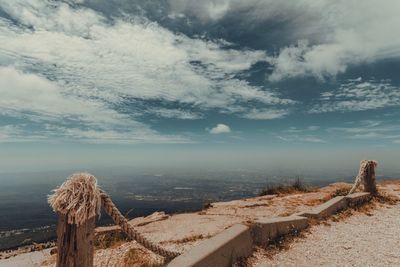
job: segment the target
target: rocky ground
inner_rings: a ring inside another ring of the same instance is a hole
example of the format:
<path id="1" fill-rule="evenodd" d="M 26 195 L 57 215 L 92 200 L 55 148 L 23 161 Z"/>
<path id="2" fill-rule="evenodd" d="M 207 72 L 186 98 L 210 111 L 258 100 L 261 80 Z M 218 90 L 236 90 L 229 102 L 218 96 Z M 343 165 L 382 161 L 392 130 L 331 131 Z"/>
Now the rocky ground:
<path id="1" fill-rule="evenodd" d="M 171 250 L 183 252 L 194 246 L 199 242 L 216 234 L 236 223 L 249 223 L 260 217 L 284 216 L 309 209 L 309 207 L 317 205 L 340 193 L 351 185 L 341 183 L 331 185 L 312 192 L 293 192 L 289 194 L 264 196 L 227 202 L 213 203 L 205 210 L 195 213 L 188 213 L 169 215 L 162 213 L 156 213 L 145 218 L 137 218 L 129 222 L 151 240 Z M 289 250 L 283 252 L 276 248 L 276 253 L 259 247 L 247 263 L 248 266 L 269 266 L 273 265 L 282 266 L 304 266 L 337 265 L 334 261 L 344 260 L 338 265 L 351 266 L 357 261 L 364 263 L 356 256 L 354 261 L 349 257 L 345 257 L 341 255 L 365 251 L 370 254 L 367 247 L 374 247 L 374 244 L 394 246 L 399 247 L 399 240 L 395 240 L 391 234 L 383 234 L 386 228 L 399 236 L 400 206 L 391 206 L 388 210 L 385 203 L 370 212 L 375 216 L 366 215 L 364 211 L 354 212 L 353 216 L 344 219 L 339 222 L 329 222 L 330 226 L 323 225 L 313 226 L 306 236 L 288 244 Z M 157 256 L 144 250 L 135 242 L 130 242 L 118 239 L 99 245 L 95 255 L 95 266 L 137 266 L 132 258 L 141 258 L 145 261 L 156 258 Z M 50 249 L 41 251 L 25 253 L 6 259 L 0 260 L 0 266 L 54 266 L 55 255 L 50 255 Z M 380 190 L 394 194 L 398 194 L 400 189 L 400 183 L 395 181 L 380 184 Z M 365 234 L 374 229 L 378 229 L 374 233 L 381 238 L 381 243 L 377 243 L 371 239 L 366 239 L 361 242 L 356 242 Z M 379 257 L 397 258 L 399 255 L 388 249 L 382 251 Z M 97 228 L 100 236 L 105 232 L 116 231 L 117 227 Z M 386 242 L 391 236 L 392 240 Z"/>

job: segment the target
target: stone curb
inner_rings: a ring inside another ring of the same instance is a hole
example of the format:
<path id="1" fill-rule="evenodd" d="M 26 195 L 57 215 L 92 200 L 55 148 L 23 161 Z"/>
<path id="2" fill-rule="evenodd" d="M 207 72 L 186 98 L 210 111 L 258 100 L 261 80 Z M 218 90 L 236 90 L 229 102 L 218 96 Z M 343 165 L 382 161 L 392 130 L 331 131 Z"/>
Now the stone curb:
<path id="1" fill-rule="evenodd" d="M 366 192 L 356 192 L 358 193 L 354 193 L 347 196 L 346 197 L 348 201 L 348 205 L 351 207 L 354 207 L 359 205 L 370 200 L 372 197 L 370 193 Z"/>
<path id="2" fill-rule="evenodd" d="M 249 227 L 242 224 L 236 224 L 211 238 L 203 241 L 198 245 L 171 261 L 167 266 L 170 267 L 226 267 L 231 266 L 238 258 L 251 256 L 252 252 L 252 240 Z"/>
<path id="3" fill-rule="evenodd" d="M 258 245 L 264 245 L 280 236 L 286 235 L 293 231 L 299 231 L 308 227 L 308 218 L 304 217 L 293 215 L 292 216 L 271 218 L 262 218 L 256 221 L 252 228 L 252 234 L 254 242 Z"/>
<path id="4" fill-rule="evenodd" d="M 306 211 L 301 213 L 296 214 L 296 215 L 303 216 L 311 218 L 322 219 L 334 214 L 341 210 L 347 208 L 347 198 L 344 196 L 337 196 L 322 204 L 314 208 L 310 211 Z"/>
<path id="5" fill-rule="evenodd" d="M 341 210 L 359 205 L 371 199 L 371 194 L 362 192 L 353 194 L 346 196 L 337 196 L 309 211 L 297 213 L 287 217 L 265 218 L 258 219 L 250 228 L 242 224 L 238 224 L 234 225 L 215 236 L 207 240 L 203 241 L 198 245 L 171 261 L 167 266 L 172 267 L 227 267 L 234 263 L 238 258 L 251 256 L 253 246 L 253 242 L 258 245 L 264 245 L 280 236 L 286 235 L 293 231 L 299 231 L 307 227 L 309 218 L 323 219 L 336 213 Z"/>

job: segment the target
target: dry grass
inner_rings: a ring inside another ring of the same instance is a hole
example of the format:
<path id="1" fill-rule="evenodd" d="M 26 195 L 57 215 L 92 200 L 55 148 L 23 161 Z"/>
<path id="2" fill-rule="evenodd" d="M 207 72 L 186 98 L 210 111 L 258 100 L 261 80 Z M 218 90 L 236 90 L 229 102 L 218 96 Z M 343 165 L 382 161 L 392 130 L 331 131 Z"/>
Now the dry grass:
<path id="1" fill-rule="evenodd" d="M 379 194 L 373 197 L 373 200 L 379 203 L 384 204 L 395 205 L 399 203 L 400 202 L 400 198 L 396 196 L 386 193 L 379 193 Z"/>
<path id="2" fill-rule="evenodd" d="M 207 202 L 203 205 L 203 209 L 201 210 L 206 210 L 213 207 L 212 202 Z"/>
<path id="3" fill-rule="evenodd" d="M 104 233 L 103 233 L 96 236 L 95 241 L 95 248 L 98 249 L 114 248 L 119 246 L 129 241 L 127 237 L 123 232 L 119 231 L 112 231 Z"/>
<path id="4" fill-rule="evenodd" d="M 268 185 L 263 189 L 261 191 L 258 195 L 259 196 L 272 195 L 280 195 L 278 196 L 297 193 L 312 192 L 313 190 L 314 189 L 304 183 L 300 177 L 297 177 L 296 179 L 291 182 L 287 184 L 272 184 Z"/>
<path id="5" fill-rule="evenodd" d="M 335 191 L 331 196 L 331 198 L 333 198 L 337 196 L 344 196 L 348 195 L 348 194 L 350 191 L 352 187 L 351 185 L 344 185 L 339 188 L 335 190 Z"/>
<path id="6" fill-rule="evenodd" d="M 323 203 L 337 196 L 343 196 L 347 195 L 350 190 L 352 186 L 350 185 L 342 185 L 338 187 L 334 192 L 323 197 L 318 199 L 310 200 L 305 203 L 304 204 L 308 206 L 315 206 Z"/>
<path id="7" fill-rule="evenodd" d="M 155 261 L 148 253 L 148 252 L 142 249 L 138 248 L 133 248 L 128 251 L 125 256 L 122 267 L 150 267 L 155 266 Z"/>
<path id="8" fill-rule="evenodd" d="M 290 247 L 290 245 L 295 239 L 300 238 L 304 238 L 306 237 L 306 233 L 309 233 L 309 229 L 310 227 L 307 228 L 301 231 L 294 229 L 294 228 L 290 230 L 289 234 L 277 237 L 276 239 L 270 241 L 267 245 L 258 247 L 256 247 L 256 250 L 263 250 L 263 255 L 267 256 L 268 258 L 272 259 L 274 255 L 283 250 L 288 250 Z"/>
<path id="9" fill-rule="evenodd" d="M 252 204 L 241 207 L 242 208 L 253 208 L 263 206 L 270 206 L 270 203 L 255 203 L 257 204 Z"/>
<path id="10" fill-rule="evenodd" d="M 244 257 L 240 257 L 240 258 L 236 260 L 237 261 L 232 264 L 231 263 L 231 267 L 250 267 L 252 266 L 248 259 L 249 258 Z"/>
<path id="11" fill-rule="evenodd" d="M 194 235 L 185 237 L 181 239 L 180 239 L 165 241 L 160 242 L 160 244 L 170 243 L 181 244 L 187 243 L 190 242 L 194 242 L 198 240 L 206 239 L 211 237 L 211 235 L 207 235 L 205 236 L 201 234 L 197 235 Z"/>

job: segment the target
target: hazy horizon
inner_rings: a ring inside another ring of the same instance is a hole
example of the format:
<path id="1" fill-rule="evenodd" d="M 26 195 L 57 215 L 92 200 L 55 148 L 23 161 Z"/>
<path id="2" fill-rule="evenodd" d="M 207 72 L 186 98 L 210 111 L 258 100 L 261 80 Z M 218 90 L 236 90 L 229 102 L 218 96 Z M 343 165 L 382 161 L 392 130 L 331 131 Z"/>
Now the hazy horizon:
<path id="1" fill-rule="evenodd" d="M 3 159 L 0 165 L 0 173 L 21 173 L 55 171 L 65 171 L 70 174 L 77 171 L 116 170 L 135 172 L 146 170 L 155 171 L 192 171 L 196 172 L 240 170 L 247 171 L 264 172 L 267 176 L 278 171 L 284 171 L 288 174 L 305 176 L 309 175 L 328 174 L 335 177 L 335 172 L 339 175 L 344 173 L 357 175 L 360 159 L 373 159 L 378 161 L 377 173 L 379 177 L 386 176 L 393 179 L 397 174 L 400 178 L 400 171 L 398 167 L 398 149 L 388 149 L 376 148 L 355 150 L 342 148 L 332 149 L 273 149 L 252 148 L 198 149 L 154 148 L 144 147 L 137 149 L 131 148 L 111 149 L 95 147 L 89 148 L 73 148 L 66 150 L 59 147 L 50 147 L 41 149 L 31 149 L 23 148 L 17 153 L 7 153 L 5 149 L 0 152 Z"/>

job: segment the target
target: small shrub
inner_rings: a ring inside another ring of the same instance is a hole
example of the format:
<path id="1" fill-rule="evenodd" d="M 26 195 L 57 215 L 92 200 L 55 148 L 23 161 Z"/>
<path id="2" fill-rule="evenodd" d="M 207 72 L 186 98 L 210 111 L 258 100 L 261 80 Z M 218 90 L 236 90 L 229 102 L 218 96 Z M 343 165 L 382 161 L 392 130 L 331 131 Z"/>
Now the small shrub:
<path id="1" fill-rule="evenodd" d="M 123 264 L 123 267 L 150 267 L 155 266 L 155 262 L 144 250 L 137 248 L 132 248 L 126 253 Z"/>
<path id="2" fill-rule="evenodd" d="M 334 193 L 332 194 L 332 198 L 338 196 L 344 196 L 348 195 L 349 191 L 350 193 L 351 187 L 352 186 L 347 186 L 349 187 L 343 187 L 336 189 Z"/>
<path id="3" fill-rule="evenodd" d="M 276 194 L 277 195 L 291 194 L 301 192 L 308 192 L 312 191 L 312 189 L 304 183 L 300 177 L 296 177 L 291 183 L 287 184 L 270 184 L 263 188 L 259 194 L 258 193 L 259 196 L 272 195 Z"/>
<path id="4" fill-rule="evenodd" d="M 203 210 L 206 210 L 213 207 L 212 203 L 209 201 L 207 201 L 203 206 Z"/>
<path id="5" fill-rule="evenodd" d="M 101 233 L 103 234 L 98 234 L 95 239 L 95 248 L 98 249 L 103 249 L 116 247 L 128 241 L 129 240 L 125 234 L 123 232 L 119 231 L 109 231 L 111 232 Z"/>

